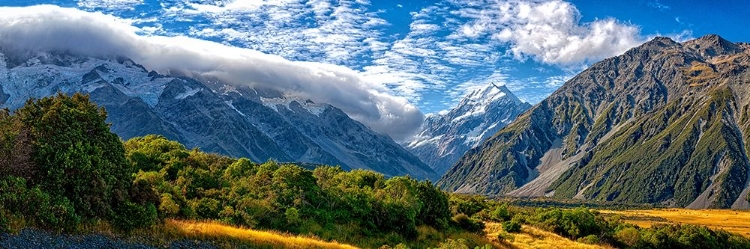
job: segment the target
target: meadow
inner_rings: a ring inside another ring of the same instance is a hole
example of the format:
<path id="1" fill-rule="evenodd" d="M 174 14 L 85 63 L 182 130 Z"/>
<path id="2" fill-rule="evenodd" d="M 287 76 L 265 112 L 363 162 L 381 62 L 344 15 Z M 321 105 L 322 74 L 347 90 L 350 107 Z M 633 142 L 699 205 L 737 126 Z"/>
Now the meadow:
<path id="1" fill-rule="evenodd" d="M 631 210 L 599 210 L 602 214 L 615 215 L 620 215 L 622 221 L 642 227 L 647 228 L 651 227 L 656 224 L 679 224 L 702 225 L 714 229 L 719 229 L 738 234 L 750 238 L 750 211 L 729 210 L 725 209 L 720 210 L 718 209 L 698 210 L 688 209 L 677 209 L 671 208 L 669 209 Z"/>
<path id="2" fill-rule="evenodd" d="M 504 248 L 531 249 L 546 249 L 569 248 L 594 249 L 599 248 L 613 248 L 608 246 L 586 244 L 584 243 L 574 241 L 554 233 L 542 230 L 533 226 L 524 225 L 519 233 L 511 233 L 512 239 L 507 239 L 502 242 L 498 240 L 498 236 L 505 232 L 502 227 L 502 223 L 492 222 L 487 222 L 484 232 L 485 231 L 487 238 L 500 245 Z"/>

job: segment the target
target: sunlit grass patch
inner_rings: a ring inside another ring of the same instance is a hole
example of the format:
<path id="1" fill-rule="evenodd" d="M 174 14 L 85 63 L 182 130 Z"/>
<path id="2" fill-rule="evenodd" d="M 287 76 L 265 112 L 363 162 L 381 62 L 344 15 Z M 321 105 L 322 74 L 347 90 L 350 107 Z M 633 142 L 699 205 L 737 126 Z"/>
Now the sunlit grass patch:
<path id="1" fill-rule="evenodd" d="M 537 248 L 541 249 L 548 248 L 588 248 L 592 249 L 597 248 L 610 248 L 600 245 L 593 245 L 577 242 L 561 236 L 532 226 L 524 225 L 519 233 L 509 233 L 514 239 L 501 242 L 497 239 L 499 234 L 504 233 L 501 223 L 486 223 L 485 231 L 488 238 L 509 248 L 519 248 L 523 249 L 528 248 Z"/>
<path id="2" fill-rule="evenodd" d="M 337 248 L 348 249 L 357 247 L 340 243 L 323 241 L 313 238 L 286 234 L 235 227 L 215 222 L 210 222 L 167 220 L 165 226 L 176 228 L 185 238 L 196 238 L 216 240 L 227 239 L 235 240 L 254 245 L 270 246 L 276 248 Z"/>
<path id="3" fill-rule="evenodd" d="M 656 224 L 667 224 L 671 223 L 682 224 L 702 225 L 714 229 L 720 229 L 738 234 L 750 238 L 750 211 L 726 210 L 703 210 L 681 209 L 655 209 L 651 210 L 600 210 L 601 213 L 621 215 L 623 221 L 629 223 L 648 228 Z"/>

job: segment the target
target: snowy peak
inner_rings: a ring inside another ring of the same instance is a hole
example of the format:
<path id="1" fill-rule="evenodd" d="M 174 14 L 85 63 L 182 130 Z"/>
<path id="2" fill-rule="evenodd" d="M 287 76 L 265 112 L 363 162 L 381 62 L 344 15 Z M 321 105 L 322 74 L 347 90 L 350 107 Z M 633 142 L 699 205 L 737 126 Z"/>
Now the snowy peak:
<path id="1" fill-rule="evenodd" d="M 293 96 L 288 96 L 284 96 L 279 98 L 270 98 L 260 97 L 260 100 L 263 104 L 265 106 L 279 112 L 279 108 L 285 108 L 293 111 L 295 106 L 301 107 L 308 112 L 313 115 L 318 116 L 326 110 L 329 106 L 328 104 L 318 104 L 308 99 L 303 99 L 299 97 Z"/>
<path id="2" fill-rule="evenodd" d="M 504 97 L 509 95 L 512 100 L 520 102 L 520 100 L 504 85 L 499 86 L 493 83 L 491 83 L 483 88 L 475 90 L 470 93 L 466 96 L 462 102 L 467 101 L 488 103 Z"/>
<path id="3" fill-rule="evenodd" d="M 446 112 L 428 115 L 425 120 L 422 129 L 414 139 L 405 143 L 405 147 L 438 172 L 442 174 L 468 150 L 478 145 L 492 134 L 512 121 L 520 114 L 531 107 L 528 103 L 522 102 L 508 89 L 503 85 L 489 84 L 483 88 L 472 91 L 459 102 L 457 106 Z"/>
<path id="4" fill-rule="evenodd" d="M 450 122 L 459 122 L 463 119 L 475 116 L 481 116 L 485 115 L 487 111 L 495 106 L 514 105 L 520 105 L 524 103 L 519 99 L 508 89 L 504 85 L 498 86 L 492 83 L 481 89 L 475 90 L 470 93 L 460 101 L 458 105 L 443 116 L 447 117 L 451 117 Z"/>
<path id="5" fill-rule="evenodd" d="M 159 96 L 169 79 L 155 79 L 150 77 L 143 67 L 128 60 L 120 58 L 102 59 L 87 57 L 81 57 L 60 53 L 38 53 L 33 56 L 8 55 L 7 53 L 3 55 L 5 67 L 0 67 L 0 85 L 3 85 L 4 91 L 8 96 L 5 106 L 14 109 L 19 107 L 30 97 L 39 98 L 51 95 L 57 92 L 71 93 L 76 92 L 91 92 L 105 85 L 110 84 L 130 97 L 138 97 L 151 106 L 155 106 Z"/>

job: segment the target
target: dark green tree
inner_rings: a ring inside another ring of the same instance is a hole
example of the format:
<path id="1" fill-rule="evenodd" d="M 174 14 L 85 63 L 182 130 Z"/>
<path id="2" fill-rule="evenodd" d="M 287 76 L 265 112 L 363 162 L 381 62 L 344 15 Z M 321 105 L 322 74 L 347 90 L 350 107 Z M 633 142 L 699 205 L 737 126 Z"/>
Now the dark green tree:
<path id="1" fill-rule="evenodd" d="M 106 122 L 107 112 L 90 101 L 88 96 L 78 93 L 71 96 L 59 94 L 37 100 L 31 99 L 15 113 L 21 122 L 21 133 L 28 134 L 32 151 L 32 160 L 36 167 L 36 172 L 30 179 L 31 185 L 39 186 L 43 191 L 53 196 L 65 197 L 72 203 L 76 213 L 85 218 L 113 218 L 113 207 L 129 202 L 129 189 L 131 185 L 133 170 L 126 162 L 122 143 L 117 135 L 111 132 Z"/>

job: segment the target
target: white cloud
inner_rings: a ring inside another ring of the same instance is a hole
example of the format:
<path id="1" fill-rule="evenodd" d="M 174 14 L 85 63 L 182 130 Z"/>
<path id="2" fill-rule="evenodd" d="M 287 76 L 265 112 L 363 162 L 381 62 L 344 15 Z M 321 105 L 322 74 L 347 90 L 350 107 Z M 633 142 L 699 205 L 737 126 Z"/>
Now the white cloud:
<path id="1" fill-rule="evenodd" d="M 640 35 L 640 28 L 634 25 L 623 23 L 617 20 L 609 18 L 581 24 L 579 11 L 571 3 L 559 0 L 543 1 L 489 1 L 477 6 L 477 1 L 456 1 L 455 4 L 462 7 L 456 13 L 471 20 L 463 25 L 461 29 L 453 34 L 457 36 L 471 38 L 483 36 L 489 36 L 498 41 L 508 44 L 510 48 L 509 53 L 520 61 L 530 57 L 541 62 L 563 66 L 575 66 L 579 64 L 591 63 L 602 59 L 620 54 L 625 51 L 644 42 L 645 38 Z"/>
<path id="2" fill-rule="evenodd" d="M 671 9 L 671 7 L 667 5 L 662 4 L 659 0 L 656 0 L 652 1 L 647 3 L 647 4 L 649 7 L 657 9 L 661 11 L 665 11 Z"/>
<path id="3" fill-rule="evenodd" d="M 213 78 L 234 84 L 259 85 L 275 88 L 323 103 L 329 103 L 341 109 L 353 118 L 369 126 L 376 131 L 388 134 L 396 140 L 409 136 L 421 123 L 423 114 L 404 98 L 390 95 L 386 87 L 370 81 L 360 73 L 346 67 L 323 63 L 290 61 L 279 56 L 266 54 L 258 51 L 229 46 L 213 42 L 184 37 L 146 36 L 138 35 L 139 29 L 133 26 L 131 21 L 100 13 L 91 13 L 73 9 L 45 5 L 21 8 L 0 7 L 0 45 L 16 49 L 64 50 L 94 56 L 121 55 L 129 57 L 150 69 L 162 72 L 179 72 L 202 78 Z"/>
<path id="4" fill-rule="evenodd" d="M 419 104 L 428 113 L 447 107 L 448 100 L 453 100 L 457 85 L 469 82 L 483 82 L 497 73 L 500 68 L 511 63 L 523 67 L 534 64 L 560 68 L 564 71 L 577 72 L 604 58 L 617 55 L 651 38 L 654 34 L 642 35 L 638 26 L 610 18 L 599 19 L 589 22 L 581 22 L 581 15 L 572 3 L 561 0 L 442 0 L 422 3 L 421 8 L 411 13 L 411 23 L 391 18 L 396 15 L 405 15 L 406 8 L 397 8 L 395 1 L 388 9 L 378 9 L 367 1 L 349 0 L 217 0 L 210 1 L 177 0 L 160 2 L 162 9 L 138 18 L 159 20 L 135 25 L 142 28 L 138 34 L 185 35 L 218 41 L 275 55 L 294 61 L 305 61 L 337 64 L 360 71 L 366 79 L 386 87 L 390 94 L 407 98 L 410 102 Z M 528 81 L 521 79 L 525 84 L 509 84 L 509 88 L 532 102 L 538 101 L 553 91 L 543 79 Z M 667 34 L 674 39 L 683 40 L 692 36 L 687 31 L 680 34 Z M 541 72 L 538 77 L 555 76 L 553 72 Z M 656 3 L 660 2 L 651 0 L 641 4 Z M 108 12 L 118 16 L 118 10 Z"/>
<path id="5" fill-rule="evenodd" d="M 79 0 L 77 4 L 78 6 L 86 8 L 97 8 L 118 9 L 132 9 L 134 6 L 143 4 L 143 0 Z"/>

